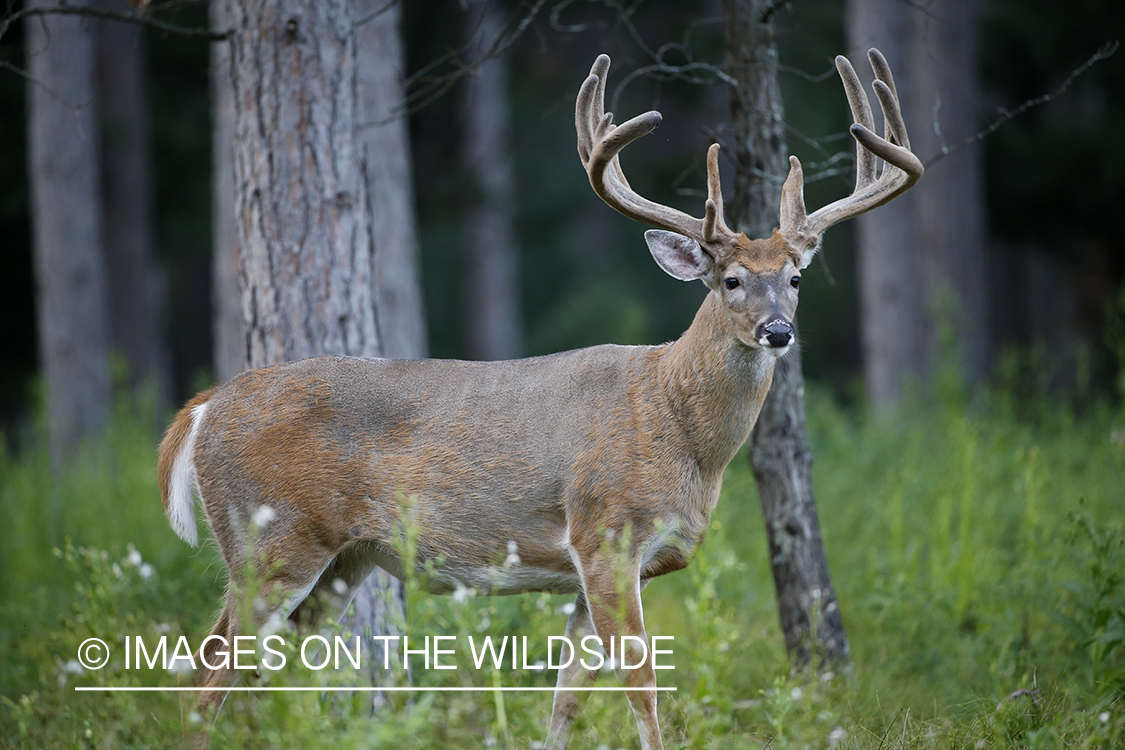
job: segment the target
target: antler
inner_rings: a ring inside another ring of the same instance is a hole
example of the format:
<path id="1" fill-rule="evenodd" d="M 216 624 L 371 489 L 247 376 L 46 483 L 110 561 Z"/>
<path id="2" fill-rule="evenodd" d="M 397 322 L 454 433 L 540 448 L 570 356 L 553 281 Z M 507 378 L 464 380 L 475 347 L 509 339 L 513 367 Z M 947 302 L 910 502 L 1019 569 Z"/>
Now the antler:
<path id="1" fill-rule="evenodd" d="M 922 163 L 911 151 L 891 71 L 883 55 L 877 49 L 869 49 L 868 56 L 876 77 L 873 87 L 883 110 L 885 125 L 885 138 L 872 133 L 873 119 L 870 103 L 850 62 L 841 55 L 834 60 L 844 85 L 854 121 L 849 130 L 856 140 L 856 184 L 853 193 L 806 216 L 803 192 L 803 174 L 800 162 L 795 156 L 790 156 L 791 171 L 783 187 L 781 203 L 781 232 L 795 249 L 806 251 L 815 249 L 824 231 L 835 224 L 887 203 L 913 186 L 925 172 Z M 885 162 L 882 173 L 877 176 L 877 157 Z"/>
<path id="2" fill-rule="evenodd" d="M 696 218 L 676 209 L 653 202 L 637 194 L 629 185 L 620 166 L 618 154 L 629 143 L 653 131 L 661 122 L 660 112 L 651 111 L 635 117 L 617 127 L 613 123 L 613 114 L 604 111 L 604 99 L 610 58 L 603 54 L 597 58 L 588 77 L 581 86 L 576 105 L 576 124 L 579 154 L 594 190 L 607 204 L 628 217 L 691 237 L 714 255 L 738 236 L 725 224 L 718 166 L 718 144 L 712 145 L 708 152 L 708 197 L 703 220 Z"/>

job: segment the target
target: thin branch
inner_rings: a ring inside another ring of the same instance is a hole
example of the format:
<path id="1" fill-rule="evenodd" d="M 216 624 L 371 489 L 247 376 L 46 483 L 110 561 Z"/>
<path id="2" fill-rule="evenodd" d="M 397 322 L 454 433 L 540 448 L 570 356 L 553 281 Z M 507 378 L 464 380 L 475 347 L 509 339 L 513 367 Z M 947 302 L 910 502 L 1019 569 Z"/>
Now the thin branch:
<path id="1" fill-rule="evenodd" d="M 522 16 L 514 16 L 482 55 L 464 63 L 459 59 L 475 45 L 472 41 L 449 51 L 406 79 L 404 83 L 408 91 L 403 106 L 391 114 L 386 121 L 390 121 L 412 113 L 428 105 L 442 96 L 465 75 L 474 75 L 483 64 L 501 55 L 514 45 L 539 14 L 547 0 L 536 0 L 530 9 Z M 430 72 L 438 69 L 445 64 L 455 68 L 451 72 L 430 76 Z"/>
<path id="2" fill-rule="evenodd" d="M 85 16 L 128 23 L 145 27 L 183 38 L 217 42 L 227 40 L 231 31 L 216 31 L 183 26 L 167 22 L 145 15 L 126 13 L 93 7 L 77 6 L 55 6 L 48 7 L 24 8 L 5 17 L 0 23 L 0 39 L 7 32 L 12 23 L 28 17 L 55 15 L 64 15 Z"/>
<path id="3" fill-rule="evenodd" d="M 941 150 L 923 164 L 927 168 L 959 150 L 982 140 L 990 135 L 1006 123 L 1030 109 L 1047 103 L 1062 95 L 1073 83 L 1081 75 L 1095 64 L 1112 56 L 1118 50 L 1119 42 L 1113 41 L 1103 45 L 1087 60 L 1071 72 L 1061 85 L 1051 92 L 1028 100 L 1013 109 L 999 108 L 1000 116 L 982 130 L 950 146 L 943 144 Z M 937 108 L 940 102 L 935 105 L 934 125 L 940 139 L 940 127 L 937 120 Z"/>
<path id="4" fill-rule="evenodd" d="M 763 24 L 769 23 L 775 12 L 790 4 L 791 0 L 774 0 L 765 8 L 764 8 L 758 19 L 758 23 Z"/>

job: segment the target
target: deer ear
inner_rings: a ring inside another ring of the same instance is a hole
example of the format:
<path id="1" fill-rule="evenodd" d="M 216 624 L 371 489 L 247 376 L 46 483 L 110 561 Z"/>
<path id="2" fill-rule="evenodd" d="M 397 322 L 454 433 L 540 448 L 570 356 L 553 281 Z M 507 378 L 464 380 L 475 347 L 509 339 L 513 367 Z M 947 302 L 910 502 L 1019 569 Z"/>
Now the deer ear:
<path id="1" fill-rule="evenodd" d="M 661 230 L 647 230 L 644 235 L 651 253 L 656 261 L 665 272 L 677 279 L 688 281 L 699 279 L 705 279 L 710 275 L 712 267 L 712 259 L 702 248 L 697 241 L 677 233 Z"/>

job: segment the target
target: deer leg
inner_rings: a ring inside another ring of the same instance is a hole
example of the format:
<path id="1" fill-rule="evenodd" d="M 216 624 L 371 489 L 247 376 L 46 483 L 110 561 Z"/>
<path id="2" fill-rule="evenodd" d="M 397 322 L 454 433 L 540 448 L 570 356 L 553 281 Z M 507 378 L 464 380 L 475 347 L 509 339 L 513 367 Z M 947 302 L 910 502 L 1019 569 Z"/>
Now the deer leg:
<path id="1" fill-rule="evenodd" d="M 550 750 L 562 750 L 568 743 L 574 722 L 589 694 L 587 690 L 574 691 L 566 688 L 582 688 L 591 686 L 599 671 L 584 668 L 576 652 L 567 667 L 559 668 L 549 729 L 544 746 Z M 576 598 L 574 611 L 569 615 L 565 636 L 576 650 L 583 638 L 595 634 L 584 595 L 580 593 Z"/>
<path id="2" fill-rule="evenodd" d="M 590 618 L 607 654 L 612 650 L 608 647 L 613 640 L 617 653 L 616 673 L 623 678 L 628 688 L 627 696 L 637 723 L 643 750 L 663 750 L 657 711 L 656 679 L 643 620 L 643 612 L 640 593 L 642 587 L 639 568 L 623 571 L 613 561 L 600 556 L 589 561 L 583 561 L 583 585 L 589 608 Z M 636 641 L 624 643 L 620 636 L 635 636 L 646 645 L 642 661 Z"/>
<path id="3" fill-rule="evenodd" d="M 311 592 L 288 616 L 301 629 L 316 629 L 326 616 L 342 618 L 357 591 L 376 566 L 374 559 L 368 554 L 364 545 L 360 543 L 347 547 L 335 556 L 319 577 Z"/>
<path id="4" fill-rule="evenodd" d="M 199 694 L 196 710 L 201 720 L 212 725 L 229 692 L 227 689 L 237 682 L 240 670 L 235 669 L 234 658 L 235 639 L 243 628 L 240 618 L 241 598 L 245 594 L 233 581 L 228 587 L 224 608 L 210 634 L 201 646 L 197 655 L 198 670 L 192 680 L 193 687 L 204 688 Z M 284 619 L 304 601 L 331 561 L 331 555 L 323 551 L 318 555 L 311 551 L 296 559 L 288 560 L 277 575 L 261 586 L 252 605 L 252 630 L 259 630 L 274 618 Z M 200 747 L 208 747 L 208 739 L 203 735 L 196 735 L 193 743 Z"/>

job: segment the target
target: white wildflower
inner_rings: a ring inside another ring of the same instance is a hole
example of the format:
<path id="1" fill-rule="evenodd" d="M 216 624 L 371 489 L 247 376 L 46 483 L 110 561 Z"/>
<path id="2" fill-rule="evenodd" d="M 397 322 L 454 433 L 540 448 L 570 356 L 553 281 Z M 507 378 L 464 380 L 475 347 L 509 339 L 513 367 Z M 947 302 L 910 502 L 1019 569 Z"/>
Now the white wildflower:
<path id="1" fill-rule="evenodd" d="M 112 571 L 115 577 L 119 579 L 123 577 L 123 572 L 119 564 L 115 562 L 112 565 Z"/>
<path id="2" fill-rule="evenodd" d="M 80 674 L 85 671 L 83 666 L 77 659 L 71 659 L 64 664 L 61 669 L 62 673 L 75 674 Z"/>
<path id="3" fill-rule="evenodd" d="M 560 607 L 560 613 L 568 616 L 572 614 L 576 610 L 576 606 L 575 602 L 568 602 Z"/>
<path id="4" fill-rule="evenodd" d="M 142 564 L 142 557 L 138 550 L 130 543 L 128 546 L 127 562 L 133 566 L 139 568 Z"/>
<path id="5" fill-rule="evenodd" d="M 335 578 L 332 582 L 332 588 L 335 593 L 342 596 L 348 591 L 348 585 L 342 578 Z"/>
<path id="6" fill-rule="evenodd" d="M 794 687 L 791 692 L 791 697 L 793 701 L 800 701 L 803 696 L 803 692 L 802 688 L 798 687 Z"/>
<path id="7" fill-rule="evenodd" d="M 837 726 L 828 734 L 828 747 L 834 747 L 842 741 L 847 736 L 847 732 L 841 727 Z"/>
<path id="8" fill-rule="evenodd" d="M 141 563 L 138 569 L 140 574 L 142 578 L 147 580 L 152 577 L 155 571 L 154 567 L 148 563 Z"/>
<path id="9" fill-rule="evenodd" d="M 1104 724 L 1109 722 L 1110 718 L 1110 712 L 1102 712 L 1098 717 L 1100 722 Z"/>
<path id="10" fill-rule="evenodd" d="M 464 604 L 470 596 L 476 596 L 476 589 L 464 586 L 460 581 L 457 581 L 455 589 L 451 596 L 454 603 L 459 604 Z"/>

